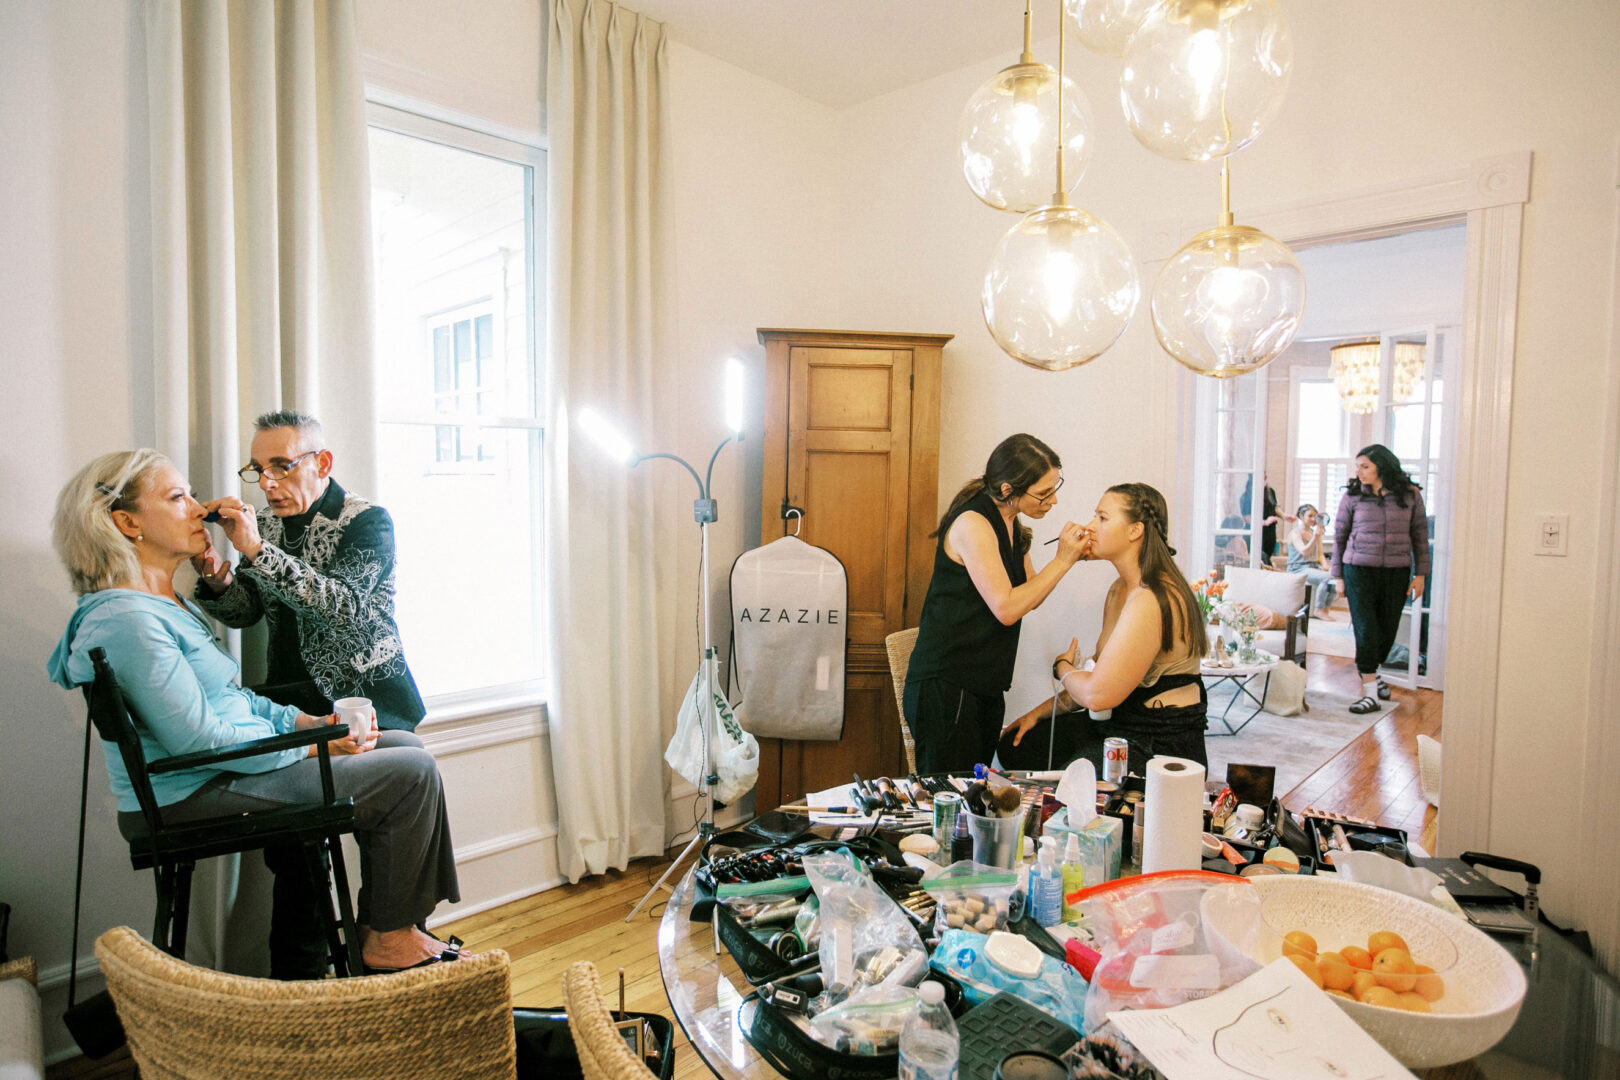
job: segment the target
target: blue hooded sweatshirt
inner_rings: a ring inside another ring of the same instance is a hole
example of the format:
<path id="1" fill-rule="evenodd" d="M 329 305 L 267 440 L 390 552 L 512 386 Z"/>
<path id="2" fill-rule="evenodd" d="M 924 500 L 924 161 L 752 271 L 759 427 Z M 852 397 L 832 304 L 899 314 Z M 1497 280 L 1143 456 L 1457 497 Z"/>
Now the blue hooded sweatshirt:
<path id="1" fill-rule="evenodd" d="M 81 596 L 62 638 L 46 665 L 52 680 L 69 689 L 94 680 L 90 650 L 103 647 L 128 706 L 148 762 L 225 746 L 292 731 L 299 710 L 279 705 L 238 686 L 239 664 L 218 644 L 197 608 L 136 590 L 113 588 Z M 220 773 L 265 773 L 300 761 L 308 750 L 300 748 L 227 762 L 216 767 L 197 768 L 150 777 L 158 805 L 169 805 L 188 797 Z M 140 809 L 116 744 L 102 743 L 107 770 L 120 812 Z"/>

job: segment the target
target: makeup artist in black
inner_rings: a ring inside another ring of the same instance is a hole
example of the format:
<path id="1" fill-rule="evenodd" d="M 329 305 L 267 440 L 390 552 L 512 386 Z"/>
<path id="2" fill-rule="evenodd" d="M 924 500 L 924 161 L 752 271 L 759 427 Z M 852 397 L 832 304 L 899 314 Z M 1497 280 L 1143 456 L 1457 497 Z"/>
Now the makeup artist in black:
<path id="1" fill-rule="evenodd" d="M 1042 518 L 1055 506 L 1063 480 L 1057 453 L 1029 434 L 1016 434 L 1002 441 L 991 453 L 983 474 L 962 486 L 940 521 L 933 573 L 921 613 L 918 638 L 910 660 L 903 695 L 903 713 L 913 735 L 920 773 L 970 769 L 976 763 L 990 764 L 1002 726 L 1005 693 L 1011 684 L 1022 616 L 1040 605 L 1084 553 L 1085 531 L 1073 522 L 1063 525 L 1052 560 L 1037 574 L 1030 557 L 1031 531 L 1017 517 Z"/>
<path id="2" fill-rule="evenodd" d="M 231 628 L 244 628 L 264 619 L 268 625 L 267 685 L 255 688 L 262 696 L 318 716 L 333 712 L 333 701 L 351 696 L 371 699 L 379 728 L 412 732 L 426 711 L 404 656 L 394 615 L 395 557 L 392 520 L 386 510 L 344 490 L 332 477 L 334 458 L 316 418 L 291 409 L 266 413 L 255 420 L 249 462 L 237 473 L 244 482 L 258 485 L 268 505 L 257 511 L 233 496 L 211 500 L 203 507 L 220 515 L 219 526 L 242 559 L 234 569 L 213 546 L 191 560 L 199 576 L 195 599 L 205 611 Z M 272 974 L 279 978 L 307 977 L 323 963 L 320 924 L 312 899 L 297 881 L 302 865 L 299 851 L 266 849 L 266 861 L 276 873 L 276 900 L 272 923 Z"/>

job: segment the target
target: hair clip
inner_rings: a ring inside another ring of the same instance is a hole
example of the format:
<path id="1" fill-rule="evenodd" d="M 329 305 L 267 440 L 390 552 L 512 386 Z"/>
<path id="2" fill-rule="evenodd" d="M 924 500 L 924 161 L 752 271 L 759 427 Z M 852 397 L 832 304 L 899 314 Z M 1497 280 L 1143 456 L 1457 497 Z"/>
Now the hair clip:
<path id="1" fill-rule="evenodd" d="M 117 498 L 118 492 L 111 485 L 104 482 L 97 482 L 95 486 L 98 492 L 103 496 Z"/>

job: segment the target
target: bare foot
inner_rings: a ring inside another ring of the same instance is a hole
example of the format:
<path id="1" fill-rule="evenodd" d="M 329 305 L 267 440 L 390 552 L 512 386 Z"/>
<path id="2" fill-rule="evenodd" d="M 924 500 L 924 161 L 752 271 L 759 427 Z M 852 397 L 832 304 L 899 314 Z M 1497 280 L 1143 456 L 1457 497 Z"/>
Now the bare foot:
<path id="1" fill-rule="evenodd" d="M 362 940 L 362 959 L 369 967 L 393 969 L 407 968 L 439 956 L 445 946 L 412 926 L 400 929 L 382 932 L 372 931 Z"/>

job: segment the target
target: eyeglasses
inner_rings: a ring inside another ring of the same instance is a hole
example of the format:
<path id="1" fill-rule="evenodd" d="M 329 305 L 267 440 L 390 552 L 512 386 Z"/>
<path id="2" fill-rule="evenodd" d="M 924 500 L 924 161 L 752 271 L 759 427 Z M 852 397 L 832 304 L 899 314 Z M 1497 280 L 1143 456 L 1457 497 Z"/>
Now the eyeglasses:
<path id="1" fill-rule="evenodd" d="M 1065 478 L 1060 475 L 1060 478 L 1050 491 L 1043 495 L 1027 490 L 1023 494 L 1043 504 L 1051 502 L 1055 499 L 1059 490 L 1064 484 Z"/>
<path id="2" fill-rule="evenodd" d="M 250 464 L 238 470 L 237 474 L 244 483 L 253 484 L 264 478 L 279 482 L 308 458 L 320 452 L 320 450 L 307 452 L 283 466 L 272 464 L 261 468 Z"/>

